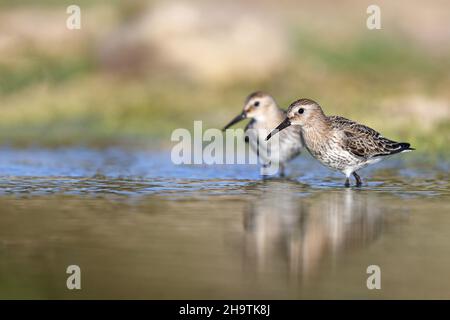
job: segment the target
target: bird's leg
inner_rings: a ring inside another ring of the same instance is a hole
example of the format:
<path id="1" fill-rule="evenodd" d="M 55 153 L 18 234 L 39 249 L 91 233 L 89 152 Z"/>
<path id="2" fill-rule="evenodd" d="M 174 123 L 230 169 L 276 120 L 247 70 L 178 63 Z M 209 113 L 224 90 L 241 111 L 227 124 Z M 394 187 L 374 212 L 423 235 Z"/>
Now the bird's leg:
<path id="1" fill-rule="evenodd" d="M 261 176 L 263 180 L 264 180 L 268 179 L 269 175 L 267 173 L 267 169 L 270 165 L 270 162 L 266 162 L 268 163 L 263 163 L 262 166 L 262 172 Z"/>
<path id="2" fill-rule="evenodd" d="M 359 175 L 355 172 L 353 172 L 353 175 L 356 180 L 356 185 L 357 187 L 361 187 L 362 185 L 362 181 Z"/>
<path id="3" fill-rule="evenodd" d="M 350 188 L 350 183 L 349 178 L 346 178 L 345 185 L 344 186 L 348 188 L 349 186 Z"/>
<path id="4" fill-rule="evenodd" d="M 279 176 L 281 177 L 285 177 L 285 168 L 284 164 L 280 163 L 279 166 Z"/>

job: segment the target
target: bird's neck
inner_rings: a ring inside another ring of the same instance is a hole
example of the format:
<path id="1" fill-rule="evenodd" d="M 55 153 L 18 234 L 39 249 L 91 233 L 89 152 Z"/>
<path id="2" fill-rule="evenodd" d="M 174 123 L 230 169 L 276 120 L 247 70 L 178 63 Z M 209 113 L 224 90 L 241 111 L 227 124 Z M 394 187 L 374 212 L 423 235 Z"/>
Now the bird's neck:
<path id="1" fill-rule="evenodd" d="M 312 151 L 320 149 L 321 145 L 328 140 L 332 132 L 330 123 L 326 116 L 321 117 L 313 120 L 313 125 L 308 124 L 301 127 L 303 138 L 307 147 Z"/>

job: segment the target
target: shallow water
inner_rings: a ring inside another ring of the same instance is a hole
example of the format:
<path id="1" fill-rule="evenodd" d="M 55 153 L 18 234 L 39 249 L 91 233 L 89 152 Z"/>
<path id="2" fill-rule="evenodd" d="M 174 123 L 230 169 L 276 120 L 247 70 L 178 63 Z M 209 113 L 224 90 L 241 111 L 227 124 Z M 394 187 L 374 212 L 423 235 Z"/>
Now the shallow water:
<path id="1" fill-rule="evenodd" d="M 170 163 L 169 152 L 109 150 L 98 151 L 80 148 L 54 150 L 32 149 L 20 150 L 0 149 L 0 298 L 244 298 L 298 299 L 303 298 L 450 298 L 450 164 L 445 160 L 426 160 L 412 153 L 394 157 L 361 172 L 366 184 L 361 188 L 342 188 L 343 177 L 326 169 L 306 155 L 299 158 L 288 167 L 289 179 L 260 180 L 257 166 L 176 166 Z M 82 272 L 82 291 L 71 291 L 66 288 L 66 267 L 73 264 L 80 265 Z M 381 290 L 367 290 L 368 265 L 378 265 L 381 269 Z"/>

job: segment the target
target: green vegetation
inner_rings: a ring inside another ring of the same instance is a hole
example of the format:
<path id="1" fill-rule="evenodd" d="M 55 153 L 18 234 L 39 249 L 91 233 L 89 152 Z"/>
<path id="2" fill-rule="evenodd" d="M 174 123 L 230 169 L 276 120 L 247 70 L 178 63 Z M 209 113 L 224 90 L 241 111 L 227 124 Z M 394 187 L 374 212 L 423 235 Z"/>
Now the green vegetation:
<path id="1" fill-rule="evenodd" d="M 104 67 L 100 62 L 91 38 L 87 37 L 75 52 L 46 53 L 27 46 L 19 51 L 13 59 L 0 59 L 0 143 L 4 145 L 83 145 L 100 146 L 114 144 L 139 145 L 169 145 L 172 129 L 182 127 L 191 128 L 193 120 L 203 120 L 206 127 L 221 127 L 233 116 L 238 113 L 247 94 L 257 89 L 266 90 L 274 95 L 283 108 L 298 97 L 310 97 L 320 102 L 328 114 L 339 114 L 370 125 L 394 139 L 410 141 L 420 151 L 447 152 L 450 133 L 450 121 L 448 117 L 430 117 L 424 120 L 421 113 L 401 103 L 417 96 L 432 100 L 440 99 L 448 102 L 450 55 L 434 56 L 397 34 L 369 33 L 358 34 L 344 41 L 330 41 L 307 29 L 295 27 L 290 34 L 290 63 L 267 80 L 238 80 L 221 83 L 199 82 L 162 66 L 149 73 L 121 73 Z M 9 8 L 12 2 L 3 2 L 2 6 Z M 46 1 L 49 7 L 55 6 L 52 1 Z M 384 103 L 388 97 L 393 103 Z"/>

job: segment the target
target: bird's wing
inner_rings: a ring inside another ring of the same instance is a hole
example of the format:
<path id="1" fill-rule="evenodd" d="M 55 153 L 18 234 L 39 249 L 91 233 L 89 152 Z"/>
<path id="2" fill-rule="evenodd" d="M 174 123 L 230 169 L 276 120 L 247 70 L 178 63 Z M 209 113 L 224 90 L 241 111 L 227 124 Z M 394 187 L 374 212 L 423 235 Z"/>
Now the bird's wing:
<path id="1" fill-rule="evenodd" d="M 334 116 L 330 118 L 333 127 L 343 132 L 344 136 L 344 145 L 345 149 L 356 156 L 367 159 L 380 156 L 385 156 L 397 153 L 409 149 L 410 145 L 407 143 L 401 143 L 385 138 L 378 132 L 371 128 L 342 117 Z"/>

